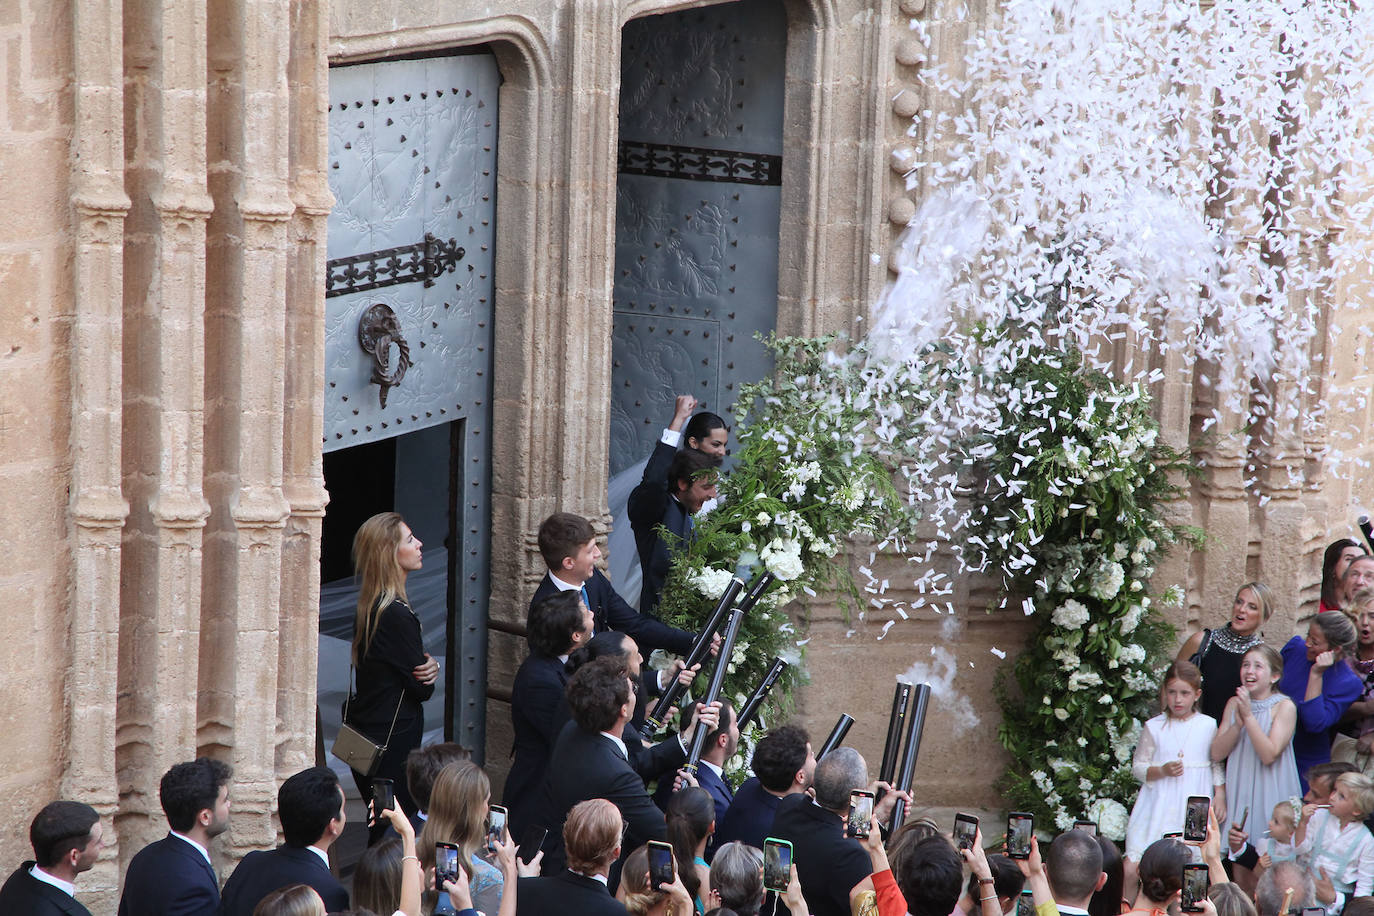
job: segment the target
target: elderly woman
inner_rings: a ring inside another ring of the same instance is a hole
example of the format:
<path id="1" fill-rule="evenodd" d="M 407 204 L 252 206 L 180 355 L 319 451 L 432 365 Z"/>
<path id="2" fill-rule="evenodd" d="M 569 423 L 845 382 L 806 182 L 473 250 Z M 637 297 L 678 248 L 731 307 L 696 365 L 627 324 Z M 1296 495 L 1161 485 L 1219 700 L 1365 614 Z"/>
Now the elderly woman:
<path id="1" fill-rule="evenodd" d="M 1258 582 L 1249 582 L 1240 587 L 1233 602 L 1231 617 L 1223 627 L 1213 630 L 1203 630 L 1188 639 L 1177 654 L 1177 661 L 1193 661 L 1203 675 L 1203 691 L 1198 710 L 1220 723 L 1227 703 L 1241 686 L 1240 667 L 1243 656 L 1251 647 L 1264 643 L 1260 628 L 1271 616 L 1274 606 L 1273 594 L 1268 587 Z"/>
<path id="2" fill-rule="evenodd" d="M 1293 738 L 1293 747 L 1303 791 L 1307 790 L 1306 772 L 1313 765 L 1329 762 L 1335 727 L 1350 706 L 1363 693 L 1363 683 L 1348 662 L 1356 646 L 1356 628 L 1350 618 L 1340 611 L 1327 611 L 1311 617 L 1306 638 L 1295 636 L 1282 648 L 1283 672 L 1278 685 L 1279 691 L 1292 699 L 1297 707 L 1297 725 Z"/>

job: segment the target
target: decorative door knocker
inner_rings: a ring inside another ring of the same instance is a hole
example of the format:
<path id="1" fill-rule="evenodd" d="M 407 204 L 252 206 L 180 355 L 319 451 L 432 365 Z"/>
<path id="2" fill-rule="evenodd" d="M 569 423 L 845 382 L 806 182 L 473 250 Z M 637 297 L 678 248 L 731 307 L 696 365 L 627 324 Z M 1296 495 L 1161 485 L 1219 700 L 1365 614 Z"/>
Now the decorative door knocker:
<path id="1" fill-rule="evenodd" d="M 409 347 L 401 333 L 400 323 L 394 311 L 387 305 L 379 303 L 367 308 L 360 319 L 358 329 L 359 342 L 363 350 L 372 357 L 373 367 L 370 381 L 380 386 L 380 406 L 385 409 L 389 389 L 400 384 L 411 364 Z M 391 352 L 393 343 L 397 352 L 395 367 L 391 367 Z"/>

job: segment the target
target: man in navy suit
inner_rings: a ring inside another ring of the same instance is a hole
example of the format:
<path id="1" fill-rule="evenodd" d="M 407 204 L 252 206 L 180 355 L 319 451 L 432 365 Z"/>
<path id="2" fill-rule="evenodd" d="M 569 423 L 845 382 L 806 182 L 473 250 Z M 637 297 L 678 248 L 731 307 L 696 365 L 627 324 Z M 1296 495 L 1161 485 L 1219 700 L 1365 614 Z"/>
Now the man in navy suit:
<path id="1" fill-rule="evenodd" d="M 567 916 L 625 916 L 627 909 L 611 895 L 608 888 L 608 878 L 611 866 L 621 855 L 622 818 L 620 811 L 609 801 L 597 798 L 580 802 L 569 812 L 562 831 L 563 844 L 567 855 L 567 867 L 545 877 L 521 877 L 516 888 L 516 916 L 544 916 L 553 912 Z"/>
<path id="2" fill-rule="evenodd" d="M 627 510 L 634 533 L 643 579 L 640 601 L 641 613 L 654 614 L 670 569 L 673 551 L 678 544 L 685 544 L 691 540 L 694 517 L 706 502 L 717 497 L 716 469 L 719 460 L 691 448 L 676 452 L 660 441 L 646 466 L 643 479 L 628 498 Z M 666 540 L 659 532 L 660 525 L 671 536 Z"/>
<path id="3" fill-rule="evenodd" d="M 30 840 L 36 859 L 22 863 L 0 889 L 0 914 L 22 914 L 26 916 L 90 916 L 88 909 L 74 899 L 76 877 L 93 866 L 104 846 L 103 829 L 97 812 L 90 806 L 79 802 L 59 800 L 49 803 L 35 817 L 30 828 Z"/>
<path id="4" fill-rule="evenodd" d="M 118 916 L 213 916 L 220 903 L 219 884 L 209 856 L 209 842 L 229 827 L 228 784 L 233 771 L 227 764 L 203 756 L 194 761 L 174 765 L 161 779 L 159 797 L 171 831 L 168 836 L 143 848 L 133 858 L 127 870 Z"/>
<path id="5" fill-rule="evenodd" d="M 596 566 L 601 557 L 594 530 L 586 519 L 569 513 L 556 513 L 542 522 L 538 535 L 540 551 L 549 571 L 534 594 L 530 605 L 561 591 L 578 591 L 593 614 L 595 632 L 611 629 L 629 634 L 646 654 L 657 647 L 680 655 L 686 655 L 690 650 L 695 634 L 665 624 L 653 617 L 637 612 L 626 603 Z"/>
<path id="6" fill-rule="evenodd" d="M 532 652 L 518 670 L 511 690 L 511 716 L 514 733 L 513 760 L 505 785 L 502 802 L 508 808 L 508 824 L 512 837 L 523 838 L 531 826 L 536 793 L 543 781 L 550 754 L 564 721 L 559 712 L 563 705 L 567 677 L 564 666 L 570 653 L 591 640 L 593 624 L 591 612 L 582 602 L 578 591 L 557 591 L 535 602 L 530 609 L 526 624 L 526 637 Z"/>
<path id="7" fill-rule="evenodd" d="M 739 734 L 735 710 L 728 701 L 722 701 L 718 725 L 707 734 L 696 775 L 698 786 L 710 795 L 715 809 L 715 824 L 721 824 L 732 804 L 735 793 L 724 776 L 725 763 L 736 753 L 739 742 Z M 661 779 L 654 800 L 665 811 L 673 790 L 673 780 Z M 706 859 L 711 859 L 718 844 L 710 841 L 707 848 Z"/>
<path id="8" fill-rule="evenodd" d="M 540 805 L 535 822 L 549 827 L 551 833 L 543 864 L 544 875 L 558 874 L 564 865 L 564 848 L 560 838 L 566 814 L 578 803 L 595 798 L 607 799 L 619 809 L 629 831 L 625 839 L 626 849 L 633 849 L 650 839 L 663 839 L 666 835 L 664 816 L 649 797 L 642 780 L 630 764 L 622 734 L 633 713 L 635 699 L 624 658 L 600 657 L 580 667 L 569 681 L 566 694 L 573 721 L 565 725 L 554 746 L 540 798 Z M 714 730 L 719 718 L 719 703 L 697 709 L 698 717 Z"/>
<path id="9" fill-rule="evenodd" d="M 278 792 L 278 812 L 285 840 L 284 845 L 272 850 L 251 852 L 243 859 L 225 884 L 220 910 L 221 916 L 251 916 L 258 903 L 272 891 L 291 884 L 306 884 L 317 891 L 330 914 L 348 909 L 348 893 L 329 870 L 327 851 L 345 827 L 344 794 L 336 774 L 327 767 L 313 767 L 289 777 Z"/>
<path id="10" fill-rule="evenodd" d="M 746 780 L 735 794 L 725 815 L 717 821 L 716 837 L 718 848 L 737 840 L 760 850 L 772 826 L 779 801 L 787 795 L 805 792 L 811 783 L 816 763 L 807 732 L 797 725 L 785 725 L 770 731 L 758 742 L 751 760 L 751 768 L 755 775 Z"/>

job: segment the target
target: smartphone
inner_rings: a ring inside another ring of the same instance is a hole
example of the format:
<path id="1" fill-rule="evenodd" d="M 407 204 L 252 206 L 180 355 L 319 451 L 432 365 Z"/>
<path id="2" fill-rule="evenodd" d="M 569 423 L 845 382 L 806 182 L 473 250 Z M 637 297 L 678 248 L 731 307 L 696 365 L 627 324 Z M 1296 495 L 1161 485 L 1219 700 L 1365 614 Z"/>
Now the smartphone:
<path id="1" fill-rule="evenodd" d="M 956 848 L 960 850 L 972 849 L 976 839 L 979 822 L 977 817 L 962 813 L 957 813 L 954 826 L 953 837 Z"/>
<path id="2" fill-rule="evenodd" d="M 869 834 L 869 829 L 872 818 L 875 798 L 874 793 L 864 790 L 856 790 L 851 792 L 850 799 L 850 805 L 846 827 L 846 836 L 857 838 L 866 838 Z"/>
<path id="3" fill-rule="evenodd" d="M 657 891 L 662 884 L 672 884 L 675 879 L 675 862 L 671 845 L 665 842 L 652 840 L 647 843 L 647 849 L 649 880 L 651 890 Z"/>
<path id="4" fill-rule="evenodd" d="M 1200 863 L 1190 863 L 1184 865 L 1182 871 L 1182 893 L 1180 909 L 1185 912 L 1203 912 L 1204 908 L 1201 902 L 1207 899 L 1210 885 L 1207 865 Z"/>
<path id="5" fill-rule="evenodd" d="M 1097 834 L 1097 825 L 1094 821 L 1083 819 L 1079 819 L 1074 822 L 1074 829 L 1081 829 L 1087 831 L 1095 837 Z"/>
<path id="6" fill-rule="evenodd" d="M 1187 801 L 1183 831 L 1183 838 L 1185 842 L 1201 842 L 1206 839 L 1211 799 L 1205 796 L 1190 796 Z"/>
<path id="7" fill-rule="evenodd" d="M 394 783 L 392 779 L 386 778 L 374 778 L 372 782 L 373 796 L 373 822 L 381 821 L 384 810 L 393 810 L 395 805 Z"/>
<path id="8" fill-rule="evenodd" d="M 1008 815 L 1007 828 L 1007 857 L 1014 859 L 1028 859 L 1031 852 L 1031 843 L 1034 826 L 1034 818 L 1032 814 L 1021 812 L 1013 812 Z"/>
<path id="9" fill-rule="evenodd" d="M 539 852 L 547 836 L 549 830 L 545 827 L 533 827 L 527 833 L 525 839 L 521 844 L 519 850 L 519 856 L 526 864 L 530 863 Z"/>
<path id="10" fill-rule="evenodd" d="M 1241 819 L 1236 826 L 1241 830 L 1245 830 L 1244 829 L 1248 820 L 1249 808 L 1248 805 L 1243 811 Z"/>
<path id="11" fill-rule="evenodd" d="M 1301 916 L 1325 916 L 1325 907 L 1302 907 Z"/>
<path id="12" fill-rule="evenodd" d="M 764 843 L 764 865 L 763 880 L 765 889 L 781 894 L 785 894 L 790 883 L 790 876 L 793 854 L 793 846 L 789 841 L 768 837 Z"/>
<path id="13" fill-rule="evenodd" d="M 442 890 L 445 881 L 456 881 L 459 868 L 459 847 L 453 843 L 437 842 L 435 848 L 436 886 Z M 440 897 L 447 897 L 441 893 Z"/>
<path id="14" fill-rule="evenodd" d="M 487 843 L 490 848 L 494 849 L 496 844 L 503 841 L 507 823 L 507 809 L 499 805 L 490 805 L 488 822 Z"/>
<path id="15" fill-rule="evenodd" d="M 1034 916 L 1036 909 L 1033 900 L 1033 895 L 1031 890 L 1027 888 L 1022 890 L 1018 898 L 1016 916 Z"/>

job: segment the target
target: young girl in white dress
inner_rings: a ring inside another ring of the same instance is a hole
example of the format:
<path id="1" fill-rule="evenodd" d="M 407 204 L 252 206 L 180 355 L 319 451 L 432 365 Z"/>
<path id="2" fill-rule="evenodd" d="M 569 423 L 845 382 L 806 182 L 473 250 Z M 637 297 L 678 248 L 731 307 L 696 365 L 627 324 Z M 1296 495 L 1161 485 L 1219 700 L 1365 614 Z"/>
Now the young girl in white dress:
<path id="1" fill-rule="evenodd" d="M 1240 666 L 1241 686 L 1227 703 L 1211 749 L 1211 758 L 1226 765 L 1226 792 L 1231 822 L 1243 830 L 1249 830 L 1246 813 L 1254 817 L 1256 823 L 1264 811 L 1271 811 L 1302 793 L 1292 743 L 1297 717 L 1294 701 L 1274 689 L 1282 673 L 1282 657 L 1271 646 L 1260 644 L 1245 651 Z M 1253 893 L 1256 876 L 1237 863 L 1235 880 L 1245 889 Z"/>
<path id="2" fill-rule="evenodd" d="M 1201 675 L 1196 666 L 1186 661 L 1176 661 L 1165 671 L 1161 696 L 1162 713 L 1144 723 L 1134 758 L 1132 773 L 1143 784 L 1130 817 L 1127 833 L 1125 857 L 1131 874 L 1148 846 L 1168 833 L 1182 831 L 1187 800 L 1190 796 L 1205 796 L 1213 799 L 1213 804 L 1224 810 L 1225 798 L 1225 780 L 1221 766 L 1210 759 L 1210 748 L 1217 729 L 1215 720 L 1196 711 L 1201 694 Z"/>
<path id="3" fill-rule="evenodd" d="M 1309 871 L 1318 879 L 1324 871 L 1335 891 L 1335 900 L 1329 903 L 1317 901 L 1325 906 L 1328 914 L 1339 914 L 1349 898 L 1369 895 L 1374 889 L 1374 837 L 1363 823 L 1364 817 L 1374 811 L 1374 781 L 1360 773 L 1343 773 L 1337 777 L 1328 806 L 1305 804 L 1295 837 L 1297 855 L 1306 860 Z"/>

